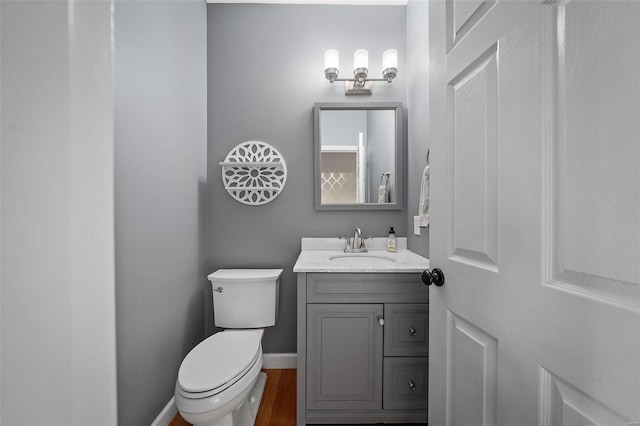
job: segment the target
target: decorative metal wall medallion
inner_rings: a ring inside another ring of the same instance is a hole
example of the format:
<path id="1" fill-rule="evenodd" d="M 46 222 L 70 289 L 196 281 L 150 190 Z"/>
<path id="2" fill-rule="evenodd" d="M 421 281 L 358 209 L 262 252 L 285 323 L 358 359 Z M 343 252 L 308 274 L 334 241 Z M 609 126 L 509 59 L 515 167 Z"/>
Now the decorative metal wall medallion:
<path id="1" fill-rule="evenodd" d="M 286 164 L 283 157 L 272 145 L 259 141 L 248 141 L 235 146 L 227 155 L 224 161 L 219 163 L 222 167 L 222 177 L 225 189 L 233 198 L 242 203 L 250 205 L 261 205 L 269 202 L 276 198 L 285 186 L 287 175 Z"/>

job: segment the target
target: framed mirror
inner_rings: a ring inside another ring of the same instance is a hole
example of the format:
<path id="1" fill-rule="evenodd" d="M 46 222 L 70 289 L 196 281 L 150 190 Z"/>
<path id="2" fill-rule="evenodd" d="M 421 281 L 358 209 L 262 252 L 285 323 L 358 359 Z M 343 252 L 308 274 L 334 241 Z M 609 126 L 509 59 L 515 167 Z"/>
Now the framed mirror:
<path id="1" fill-rule="evenodd" d="M 350 102 L 338 102 L 336 103 L 315 103 L 314 108 L 314 193 L 316 210 L 399 210 L 403 209 L 404 159 L 403 107 L 401 103 L 379 102 L 358 103 Z"/>

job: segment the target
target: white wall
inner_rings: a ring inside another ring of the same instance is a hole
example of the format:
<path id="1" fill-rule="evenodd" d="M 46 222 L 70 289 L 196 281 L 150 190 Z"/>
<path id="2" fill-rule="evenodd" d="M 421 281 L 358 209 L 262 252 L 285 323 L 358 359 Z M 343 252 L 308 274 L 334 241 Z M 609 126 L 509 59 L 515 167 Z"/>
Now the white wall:
<path id="1" fill-rule="evenodd" d="M 1 425 L 110 425 L 116 423 L 116 385 L 113 226 L 113 151 L 112 4 L 108 1 L 78 2 L 4 1 L 0 3 L 1 61 L 1 221 L 2 248 L 1 259 Z"/>

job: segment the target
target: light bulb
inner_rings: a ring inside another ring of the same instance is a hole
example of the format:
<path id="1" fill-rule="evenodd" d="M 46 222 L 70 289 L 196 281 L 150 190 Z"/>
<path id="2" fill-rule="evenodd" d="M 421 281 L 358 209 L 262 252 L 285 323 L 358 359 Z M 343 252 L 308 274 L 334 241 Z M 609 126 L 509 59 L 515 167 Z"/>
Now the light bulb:
<path id="1" fill-rule="evenodd" d="M 391 68 L 396 68 L 397 70 L 398 64 L 398 53 L 396 49 L 388 49 L 383 52 L 383 58 L 382 60 L 383 64 L 382 68 L 384 69 Z"/>
<path id="2" fill-rule="evenodd" d="M 389 49 L 383 52 L 383 72 L 382 70 L 383 77 L 389 83 L 395 78 L 397 74 L 398 58 L 396 49 Z"/>
<path id="3" fill-rule="evenodd" d="M 329 49 L 325 51 L 324 57 L 324 61 L 325 69 L 330 68 L 340 69 L 339 68 L 339 52 L 335 49 Z"/>
<path id="4" fill-rule="evenodd" d="M 354 52 L 354 69 L 362 68 L 367 69 L 368 69 L 368 51 L 365 49 L 359 49 Z"/>
<path id="5" fill-rule="evenodd" d="M 325 65 L 325 77 L 332 83 L 337 79 L 339 72 L 339 52 L 335 49 L 329 49 L 325 51 L 324 59 Z"/>

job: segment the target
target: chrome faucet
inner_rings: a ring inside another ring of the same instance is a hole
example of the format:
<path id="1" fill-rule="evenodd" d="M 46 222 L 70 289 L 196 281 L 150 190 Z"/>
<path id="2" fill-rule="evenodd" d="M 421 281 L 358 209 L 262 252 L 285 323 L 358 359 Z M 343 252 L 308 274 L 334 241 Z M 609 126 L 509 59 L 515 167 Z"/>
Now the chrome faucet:
<path id="1" fill-rule="evenodd" d="M 363 243 L 362 234 L 360 228 L 356 228 L 353 239 L 353 241 L 352 245 L 354 250 L 357 249 L 363 248 Z"/>
<path id="2" fill-rule="evenodd" d="M 360 228 L 356 228 L 353 238 L 347 237 L 339 237 L 347 240 L 347 244 L 344 251 L 346 253 L 366 253 L 367 251 L 363 241 L 367 238 L 363 238 Z"/>

